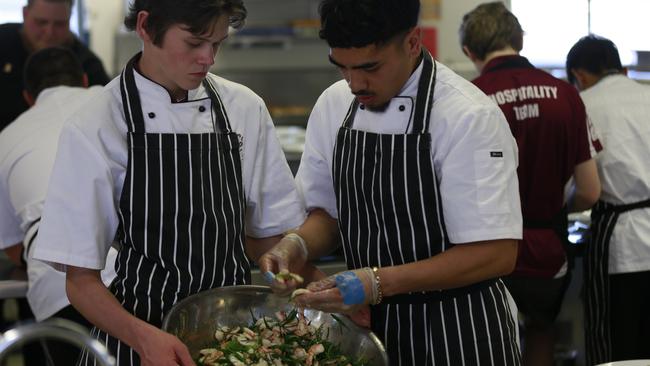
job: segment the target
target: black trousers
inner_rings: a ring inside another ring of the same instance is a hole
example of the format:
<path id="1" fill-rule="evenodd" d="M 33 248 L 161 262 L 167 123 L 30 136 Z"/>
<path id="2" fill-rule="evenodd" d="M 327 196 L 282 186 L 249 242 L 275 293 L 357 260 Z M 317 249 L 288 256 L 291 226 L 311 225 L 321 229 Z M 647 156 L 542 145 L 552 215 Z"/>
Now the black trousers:
<path id="1" fill-rule="evenodd" d="M 611 332 L 612 350 L 612 361 L 639 359 L 650 359 L 650 271 L 610 275 Z"/>

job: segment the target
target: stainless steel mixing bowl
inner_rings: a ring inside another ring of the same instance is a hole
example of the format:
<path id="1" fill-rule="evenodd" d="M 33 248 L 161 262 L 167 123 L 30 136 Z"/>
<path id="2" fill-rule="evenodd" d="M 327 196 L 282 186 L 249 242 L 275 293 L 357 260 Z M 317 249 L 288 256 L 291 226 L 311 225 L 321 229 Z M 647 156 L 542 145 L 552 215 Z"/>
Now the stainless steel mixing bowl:
<path id="1" fill-rule="evenodd" d="M 214 340 L 213 336 L 217 328 L 221 326 L 249 325 L 252 320 L 251 312 L 257 318 L 264 316 L 274 317 L 275 312 L 283 310 L 288 312 L 293 308 L 286 297 L 280 297 L 273 294 L 269 287 L 261 286 L 233 286 L 219 288 L 202 292 L 184 299 L 175 305 L 164 318 L 162 329 L 176 336 L 187 345 L 192 356 L 196 356 L 200 349 L 204 348 Z M 383 346 L 374 333 L 357 326 L 346 317 L 337 315 L 335 320 L 330 314 L 315 310 L 307 309 L 304 314 L 314 325 L 319 326 L 323 324 L 330 329 L 329 336 L 330 341 L 340 344 L 342 352 L 351 356 L 361 356 L 370 361 L 371 365 L 385 366 L 389 365 L 387 355 Z"/>

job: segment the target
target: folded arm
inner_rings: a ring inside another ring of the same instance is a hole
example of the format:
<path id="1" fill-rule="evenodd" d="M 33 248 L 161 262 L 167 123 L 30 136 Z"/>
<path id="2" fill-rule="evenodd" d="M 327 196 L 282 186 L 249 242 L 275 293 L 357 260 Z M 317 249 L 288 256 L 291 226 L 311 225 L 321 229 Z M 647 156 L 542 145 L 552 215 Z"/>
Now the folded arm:
<path id="1" fill-rule="evenodd" d="M 459 244 L 444 252 L 424 260 L 396 266 L 379 268 L 379 274 L 385 296 L 416 291 L 422 291 L 446 289 L 460 287 L 509 274 L 513 271 L 517 256 L 517 241 L 513 239 L 501 239 Z M 323 210 L 313 210 L 307 220 L 297 232 L 305 240 L 308 250 L 310 260 L 331 253 L 338 245 L 338 230 L 336 220 L 332 218 Z"/>
<path id="2" fill-rule="evenodd" d="M 378 268 L 376 275 L 381 279 L 379 283 L 373 271 L 365 268 L 334 275 L 308 286 L 308 290 L 312 291 L 299 296 L 294 300 L 299 305 L 330 312 L 354 313 L 367 304 L 374 304 L 384 297 L 413 292 L 449 289 L 461 287 L 508 274 L 514 269 L 517 255 L 517 240 L 503 239 L 461 244 L 428 259 L 401 265 Z"/>
<path id="3" fill-rule="evenodd" d="M 384 297 L 409 292 L 439 290 L 462 287 L 489 279 L 507 275 L 513 271 L 517 256 L 517 241 L 512 239 L 493 240 L 460 244 L 444 252 L 427 259 L 397 266 L 380 268 L 378 272 L 380 278 Z"/>

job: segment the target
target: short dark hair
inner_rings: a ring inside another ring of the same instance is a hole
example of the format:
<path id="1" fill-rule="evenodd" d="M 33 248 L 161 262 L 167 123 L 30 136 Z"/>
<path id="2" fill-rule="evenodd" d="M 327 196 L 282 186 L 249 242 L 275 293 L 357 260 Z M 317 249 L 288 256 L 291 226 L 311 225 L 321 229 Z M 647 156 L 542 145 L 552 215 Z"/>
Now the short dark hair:
<path id="1" fill-rule="evenodd" d="M 405 33 L 416 26 L 418 22 L 420 9 L 420 0 L 323 0 L 320 5 L 321 28 L 319 34 L 320 38 L 325 40 L 331 48 L 342 48 L 363 47 L 371 45 L 382 45 L 387 43 L 395 37 Z"/>
<path id="2" fill-rule="evenodd" d="M 64 3 L 68 3 L 71 9 L 73 5 L 74 7 L 74 0 L 42 0 L 48 2 Z M 31 7 L 36 0 L 27 0 L 27 7 Z"/>
<path id="3" fill-rule="evenodd" d="M 490 2 L 478 6 L 473 10 L 464 15 L 462 21 L 459 31 L 459 36 L 461 45 L 466 47 L 480 60 L 485 60 L 486 56 L 492 52 L 500 50 L 509 46 L 519 53 L 523 47 L 523 30 L 516 16 L 510 12 L 502 2 Z"/>
<path id="4" fill-rule="evenodd" d="M 73 52 L 68 49 L 60 47 L 53 47 L 40 50 L 30 55 L 25 64 L 23 78 L 25 90 L 35 99 L 45 89 L 52 87 L 64 85 L 69 86 L 80 87 L 84 86 L 84 72 L 80 62 Z"/>
<path id="5" fill-rule="evenodd" d="M 239 28 L 243 26 L 247 12 L 242 0 L 134 0 L 130 6 L 124 21 L 125 26 L 130 30 L 135 30 L 137 22 L 137 16 L 140 11 L 147 11 L 149 15 L 146 26 L 146 30 L 151 36 L 155 45 L 160 46 L 167 30 L 174 24 L 181 24 L 187 26 L 187 30 L 194 34 L 203 34 L 209 31 L 216 19 L 225 14 L 229 15 L 229 24 L 234 28 Z"/>
<path id="6" fill-rule="evenodd" d="M 567 56 L 566 65 L 567 78 L 570 83 L 575 84 L 575 78 L 571 71 L 574 69 L 583 69 L 595 75 L 600 76 L 606 73 L 614 71 L 621 71 L 623 68 L 616 45 L 609 39 L 592 34 L 581 38 L 570 50 Z"/>

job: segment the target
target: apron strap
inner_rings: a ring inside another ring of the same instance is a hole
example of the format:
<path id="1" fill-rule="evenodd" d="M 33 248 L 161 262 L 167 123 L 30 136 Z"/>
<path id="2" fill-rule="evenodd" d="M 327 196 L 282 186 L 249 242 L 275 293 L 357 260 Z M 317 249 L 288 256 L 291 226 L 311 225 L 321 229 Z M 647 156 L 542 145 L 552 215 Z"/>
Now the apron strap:
<path id="1" fill-rule="evenodd" d="M 120 77 L 120 86 L 125 119 L 130 133 L 145 133 L 144 117 L 143 116 L 141 103 L 138 90 L 135 82 L 134 71 L 134 65 L 140 57 L 142 53 L 138 53 L 128 62 Z M 232 132 L 227 114 L 222 101 L 208 76 L 202 82 L 212 102 L 213 108 L 213 127 L 215 132 L 220 131 L 227 133 Z"/>
<path id="2" fill-rule="evenodd" d="M 347 128 L 352 128 L 353 122 L 357 112 L 359 105 L 359 103 L 356 97 L 355 97 L 352 102 L 349 108 L 343 123 L 342 127 Z"/>
<path id="3" fill-rule="evenodd" d="M 430 122 L 430 118 L 433 105 L 436 78 L 437 74 L 437 65 L 428 51 L 423 48 L 423 68 L 419 83 L 415 109 L 413 133 L 418 133 L 420 134 L 429 132 Z"/>
<path id="4" fill-rule="evenodd" d="M 213 123 L 215 132 L 220 131 L 224 133 L 231 133 L 232 131 L 227 113 L 220 97 L 208 75 L 202 82 L 212 102 L 213 110 Z"/>
<path id="5" fill-rule="evenodd" d="M 550 220 L 532 220 L 527 218 L 523 218 L 523 228 L 534 229 L 561 229 L 558 232 L 566 233 L 566 231 L 568 224 L 568 208 L 565 204 Z M 567 235 L 563 235 L 564 238 Z"/>
<path id="6" fill-rule="evenodd" d="M 564 205 L 559 212 L 554 215 L 554 217 L 549 220 L 532 220 L 525 218 L 523 220 L 523 229 L 552 229 L 561 241 L 563 245 L 567 259 L 569 269 L 573 269 L 577 252 L 577 248 L 568 239 L 568 206 Z"/>
<path id="7" fill-rule="evenodd" d="M 650 207 L 650 199 L 644 200 L 628 204 L 616 205 L 611 204 L 601 201 L 602 204 L 594 207 L 594 210 L 601 210 L 605 212 L 615 212 L 619 214 L 637 209 Z"/>
<path id="8" fill-rule="evenodd" d="M 25 266 L 28 257 L 29 258 L 31 248 L 34 241 L 38 233 L 38 225 L 41 220 L 40 216 L 39 218 L 31 222 L 28 226 L 25 232 L 25 235 L 23 243 L 23 251 L 21 256 L 21 260 Z"/>
<path id="9" fill-rule="evenodd" d="M 451 299 L 460 296 L 464 296 L 470 293 L 483 290 L 497 283 L 497 279 L 490 279 L 463 287 L 437 291 L 417 292 L 413 293 L 394 295 L 383 299 L 382 303 L 391 304 L 422 304 L 441 301 Z"/>
<path id="10" fill-rule="evenodd" d="M 120 87 L 125 120 L 128 127 L 128 131 L 132 133 L 145 133 L 144 119 L 138 91 L 135 81 L 134 72 L 134 65 L 141 56 L 141 52 L 130 59 L 120 77 Z"/>

